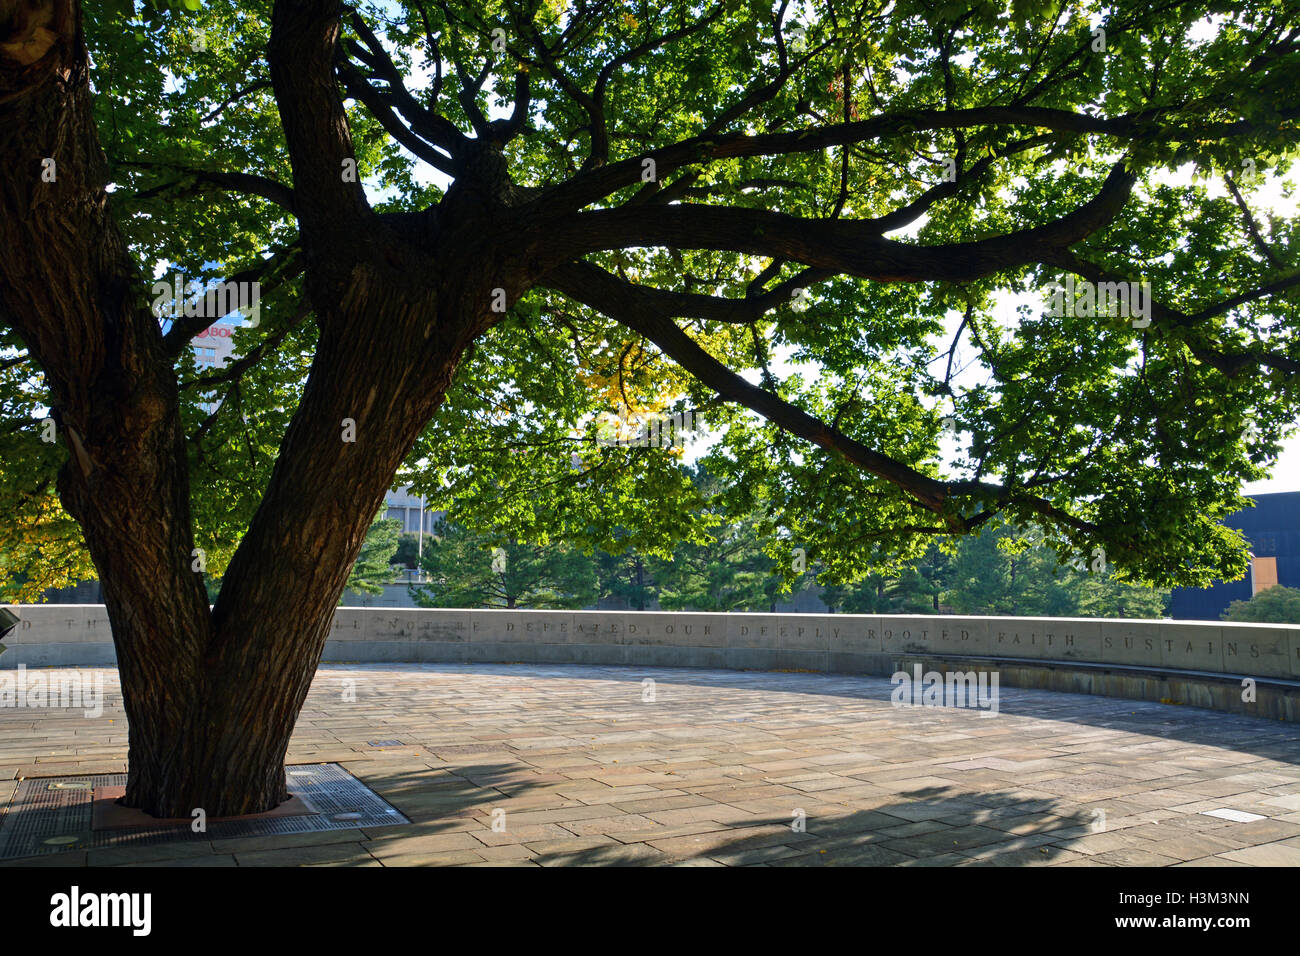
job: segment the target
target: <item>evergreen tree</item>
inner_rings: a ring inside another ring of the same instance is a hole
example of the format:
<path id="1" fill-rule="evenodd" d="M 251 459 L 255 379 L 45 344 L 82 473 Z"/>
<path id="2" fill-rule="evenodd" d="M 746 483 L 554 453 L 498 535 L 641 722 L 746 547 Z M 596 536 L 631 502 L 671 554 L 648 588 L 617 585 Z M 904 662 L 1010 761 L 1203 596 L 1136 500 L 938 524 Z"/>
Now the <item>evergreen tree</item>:
<path id="1" fill-rule="evenodd" d="M 427 584 L 410 586 L 411 595 L 421 607 L 572 609 L 594 604 L 597 594 L 597 578 L 594 560 L 572 546 L 560 543 L 528 544 L 496 534 L 477 532 L 441 519 L 435 529 L 435 536 L 425 539 L 422 566 L 428 577 Z"/>
<path id="2" fill-rule="evenodd" d="M 640 611 L 650 609 L 658 597 L 659 589 L 645 557 L 632 547 L 619 554 L 611 554 L 602 549 L 596 549 L 594 557 L 598 578 L 600 599 L 611 599 L 614 604 Z"/>
<path id="3" fill-rule="evenodd" d="M 378 519 L 369 529 L 358 557 L 349 575 L 344 596 L 339 599 L 341 604 L 347 592 L 378 595 L 383 593 L 383 585 L 391 582 L 393 575 L 391 561 L 398 547 L 401 523 L 395 519 Z"/>

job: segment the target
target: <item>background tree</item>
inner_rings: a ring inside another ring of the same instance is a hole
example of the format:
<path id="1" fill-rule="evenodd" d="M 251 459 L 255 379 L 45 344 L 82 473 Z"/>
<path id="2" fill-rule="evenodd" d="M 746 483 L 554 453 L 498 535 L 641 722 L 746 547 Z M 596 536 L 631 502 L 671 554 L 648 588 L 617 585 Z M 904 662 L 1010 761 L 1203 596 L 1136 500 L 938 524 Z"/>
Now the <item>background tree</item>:
<path id="1" fill-rule="evenodd" d="M 1150 587 L 1119 579 L 1109 567 L 1103 574 L 1076 573 L 1071 578 L 1069 588 L 1074 604 L 1067 613 L 1071 616 L 1121 618 L 1163 618 L 1168 616 L 1171 593 L 1169 589 Z"/>
<path id="2" fill-rule="evenodd" d="M 1300 624 L 1300 590 L 1277 585 L 1259 592 L 1247 601 L 1232 601 L 1222 616 L 1224 620 L 1242 622 L 1279 623 Z"/>
<path id="3" fill-rule="evenodd" d="M 1026 535 L 1006 525 L 1000 525 L 959 541 L 943 584 L 942 601 L 958 614 L 1159 618 L 1166 613 L 1170 591 L 1124 580 L 1098 555 L 1062 563 L 1056 553 L 1042 543 L 1041 533 L 1031 528 Z"/>
<path id="4" fill-rule="evenodd" d="M 597 577 L 594 559 L 563 543 L 527 544 L 498 535 L 477 533 L 442 519 L 437 526 L 435 536 L 426 539 L 422 567 L 427 573 L 428 584 L 410 586 L 409 592 L 421 607 L 537 608 L 541 609 L 580 608 L 595 602 L 597 594 Z"/>
<path id="5" fill-rule="evenodd" d="M 1067 582 L 1070 569 L 1059 566 L 1056 554 L 1041 546 L 1015 551 L 1005 547 L 1018 541 L 1015 531 L 1004 525 L 964 540 L 957 550 L 952 563 L 950 584 L 944 598 L 957 614 L 1020 615 L 1049 614 L 1058 616 L 1067 615 L 1074 609 Z"/>
<path id="6" fill-rule="evenodd" d="M 610 599 L 616 604 L 634 610 L 647 610 L 658 600 L 658 587 L 647 564 L 645 557 L 632 548 L 612 555 L 600 548 L 594 552 L 600 599 Z"/>
<path id="7" fill-rule="evenodd" d="M 399 535 L 396 549 L 391 559 L 393 565 L 408 569 L 416 569 L 419 565 L 419 560 L 421 555 L 422 545 L 418 535 L 413 533 L 403 533 Z"/>
<path id="8" fill-rule="evenodd" d="M 784 580 L 774 572 L 775 561 L 765 553 L 749 522 L 742 522 L 713 529 L 711 541 L 704 544 L 682 544 L 669 559 L 652 559 L 651 573 L 658 586 L 660 607 L 666 610 L 730 611 L 735 610 L 773 611 Z"/>
<path id="9" fill-rule="evenodd" d="M 383 585 L 390 583 L 393 577 L 392 561 L 397 551 L 401 525 L 396 519 L 376 519 L 369 530 L 347 580 L 345 590 L 351 592 L 378 595 L 383 593 Z"/>
<path id="10" fill-rule="evenodd" d="M 841 613 L 858 614 L 924 614 L 937 613 L 951 583 L 951 556 L 932 546 L 914 567 L 902 569 L 895 575 L 872 573 L 858 581 L 843 585 L 832 585 L 825 588 L 822 597 L 828 606 Z M 962 546 L 972 539 L 963 539 Z"/>
<path id="11" fill-rule="evenodd" d="M 31 417 L 0 422 L 0 456 L 31 481 L 3 483 L 7 513 L 73 517 L 103 582 L 130 724 L 127 803 L 167 817 L 263 811 L 286 797 L 283 757 L 353 563 L 396 472 L 432 463 L 423 488 L 523 540 L 609 541 L 660 556 L 706 532 L 672 448 L 612 448 L 598 441 L 600 413 L 695 411 L 720 438 L 703 461 L 738 509 L 762 501 L 777 549 L 804 548 L 834 582 L 907 566 L 936 535 L 967 534 L 996 518 L 1041 523 L 1050 548 L 1071 557 L 1102 547 L 1123 576 L 1191 585 L 1244 572 L 1244 542 L 1219 521 L 1242 506 L 1241 482 L 1257 478 L 1297 414 L 1296 226 L 1258 214 L 1259 179 L 1288 170 L 1300 139 L 1299 19 L 1290 1 L 956 5 L 919 0 L 791 4 L 494 0 L 465 6 L 410 0 L 345 8 L 339 0 L 216 0 L 193 12 L 58 0 L 0 0 L 0 329 L 8 408 Z M 212 316 L 154 314 L 150 273 L 262 282 L 261 322 L 238 333 L 239 363 L 198 371 L 189 342 Z M 1044 283 L 1065 279 L 1152 282 L 1151 325 L 1040 306 Z M 223 584 L 210 611 L 196 552 Z M 938 451 L 950 419 L 962 453 L 945 464 Z M 31 442 L 48 406 L 58 442 Z M 816 368 L 777 377 L 776 353 Z M 1015 321 L 1004 320 L 1010 293 L 1029 293 Z"/>
<path id="12" fill-rule="evenodd" d="M 734 493 L 702 466 L 690 471 L 690 479 L 702 503 L 691 515 L 702 536 L 678 544 L 667 557 L 655 555 L 649 559 L 650 572 L 659 589 L 660 607 L 669 610 L 729 611 L 734 610 L 774 611 L 781 594 L 810 583 L 791 559 L 788 569 L 779 562 L 790 548 L 764 505 L 750 496 Z"/>

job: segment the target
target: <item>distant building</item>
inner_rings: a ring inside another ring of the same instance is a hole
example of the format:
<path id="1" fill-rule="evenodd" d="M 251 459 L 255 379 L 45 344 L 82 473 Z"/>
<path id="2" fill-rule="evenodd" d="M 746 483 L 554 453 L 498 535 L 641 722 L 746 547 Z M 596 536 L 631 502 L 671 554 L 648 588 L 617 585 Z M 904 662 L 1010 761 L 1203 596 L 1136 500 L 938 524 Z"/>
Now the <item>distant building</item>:
<path id="1" fill-rule="evenodd" d="M 1224 522 L 1226 526 L 1239 530 L 1248 541 L 1251 552 L 1250 570 L 1242 580 L 1234 582 L 1215 582 L 1210 588 L 1174 588 L 1171 598 L 1171 618 L 1186 620 L 1219 620 L 1232 601 L 1247 600 L 1260 591 L 1276 585 L 1300 588 L 1300 491 L 1254 495 L 1257 506 L 1231 514 Z"/>
<path id="2" fill-rule="evenodd" d="M 194 352 L 199 375 L 203 376 L 213 369 L 223 368 L 235 355 L 232 337 L 237 325 L 218 322 L 197 333 L 191 341 L 191 347 Z M 213 413 L 220 404 L 220 398 L 214 393 L 204 393 L 203 397 L 208 400 L 205 405 L 208 414 Z"/>
<path id="3" fill-rule="evenodd" d="M 385 518 L 399 520 L 403 533 L 418 534 L 422 529 L 424 534 L 431 534 L 435 525 L 445 512 L 426 508 L 421 496 L 412 494 L 409 486 L 403 485 L 389 491 L 385 497 Z"/>
<path id="4" fill-rule="evenodd" d="M 218 322 L 197 333 L 191 342 L 196 357 L 196 361 L 200 368 L 224 367 L 228 359 L 234 357 L 233 334 L 239 325 Z"/>

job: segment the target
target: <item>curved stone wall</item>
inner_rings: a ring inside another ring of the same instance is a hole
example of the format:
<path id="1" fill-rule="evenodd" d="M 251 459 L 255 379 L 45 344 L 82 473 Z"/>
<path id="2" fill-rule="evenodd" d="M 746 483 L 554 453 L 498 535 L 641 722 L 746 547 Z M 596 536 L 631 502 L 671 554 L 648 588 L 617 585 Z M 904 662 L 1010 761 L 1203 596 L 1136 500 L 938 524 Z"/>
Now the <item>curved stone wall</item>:
<path id="1" fill-rule="evenodd" d="M 858 672 L 886 657 L 961 657 L 1096 663 L 1197 671 L 1265 679 L 1300 680 L 1300 626 L 1171 621 L 994 617 L 840 615 L 339 608 L 325 654 L 325 661 L 544 661 Z M 110 628 L 103 605 L 32 605 L 15 608 L 22 622 L 4 641 L 9 650 L 0 657 L 0 667 L 106 664 L 113 660 Z"/>
<path id="2" fill-rule="evenodd" d="M 812 671 L 889 676 L 919 667 L 925 672 L 995 672 L 1006 686 L 1030 687 L 1198 706 L 1290 721 L 1300 720 L 1300 626 L 1247 625 L 1210 622 L 990 617 L 522 611 L 339 609 L 324 659 L 337 662 L 396 661 L 574 663 Z"/>
<path id="3" fill-rule="evenodd" d="M 833 615 L 339 608 L 323 658 L 327 662 L 527 662 L 814 671 L 888 676 L 916 671 L 943 676 L 980 671 L 998 676 L 1002 684 L 1199 706 L 1291 721 L 1300 720 L 1300 626 L 1171 621 L 994 617 Z M 18 607 L 21 623 L 6 639 L 0 668 L 110 665 L 115 661 L 109 625 L 103 605 L 38 605 Z"/>

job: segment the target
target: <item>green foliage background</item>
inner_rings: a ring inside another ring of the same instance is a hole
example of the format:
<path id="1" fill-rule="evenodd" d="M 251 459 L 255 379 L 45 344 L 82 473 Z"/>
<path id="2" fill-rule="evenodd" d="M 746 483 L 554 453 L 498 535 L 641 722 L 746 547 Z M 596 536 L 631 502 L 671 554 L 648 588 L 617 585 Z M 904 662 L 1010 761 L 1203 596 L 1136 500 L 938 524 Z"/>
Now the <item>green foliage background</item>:
<path id="1" fill-rule="evenodd" d="M 1257 593 L 1247 601 L 1233 601 L 1222 616 L 1224 620 L 1242 622 L 1300 624 L 1300 589 L 1278 586 L 1273 586 Z"/>

